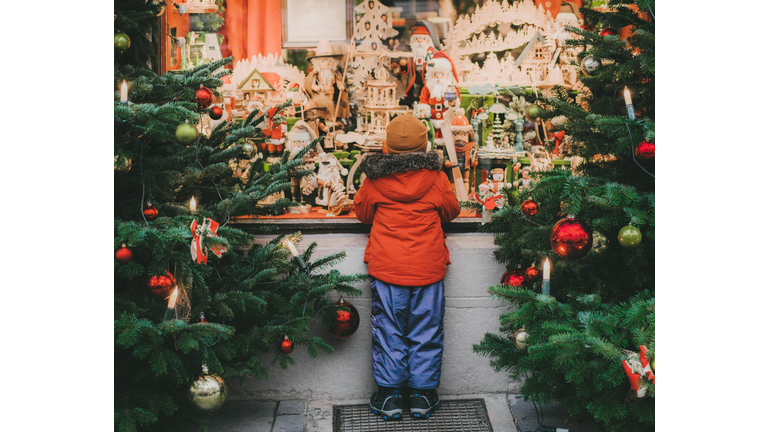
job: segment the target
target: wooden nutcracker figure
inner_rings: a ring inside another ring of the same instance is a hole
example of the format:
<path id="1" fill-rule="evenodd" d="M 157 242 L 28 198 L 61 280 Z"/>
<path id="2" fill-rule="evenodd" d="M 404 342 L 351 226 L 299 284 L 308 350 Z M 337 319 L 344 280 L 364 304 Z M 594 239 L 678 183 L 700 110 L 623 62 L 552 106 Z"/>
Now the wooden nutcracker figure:
<path id="1" fill-rule="evenodd" d="M 414 103 L 419 101 L 422 90 L 424 86 L 424 67 L 426 63 L 433 54 L 441 49 L 438 37 L 438 33 L 433 23 L 426 20 L 420 20 L 415 23 L 411 30 L 410 43 L 410 47 L 413 57 L 407 58 L 393 59 L 392 69 L 400 72 L 401 76 L 405 81 L 406 89 L 403 104 L 410 107 Z"/>
<path id="2" fill-rule="evenodd" d="M 514 182 L 513 181 L 513 186 L 518 187 L 518 191 L 522 192 L 523 191 L 531 189 L 531 183 L 532 179 L 530 177 L 530 167 L 526 166 L 527 167 L 522 168 L 521 173 L 522 178 Z"/>
<path id="3" fill-rule="evenodd" d="M 440 130 L 447 110 L 461 102 L 460 93 L 458 90 L 458 75 L 452 59 L 441 51 L 434 53 L 431 59 L 427 62 L 424 71 L 425 85 L 421 92 L 420 99 L 420 104 L 429 104 L 431 114 L 430 118 L 435 128 L 436 134 L 436 144 L 442 145 L 442 133 Z"/>
<path id="4" fill-rule="evenodd" d="M 451 121 L 451 126 L 458 163 L 462 171 L 462 175 L 467 192 L 469 192 L 469 177 L 472 160 L 472 151 L 475 147 L 474 132 L 469 120 L 462 114 L 457 114 Z"/>
<path id="5" fill-rule="evenodd" d="M 303 193 L 308 196 L 315 188 L 319 189 L 316 204 L 327 207 L 327 210 L 321 210 L 321 212 L 326 212 L 327 216 L 336 216 L 351 211 L 354 203 L 349 198 L 343 181 L 341 175 L 348 175 L 348 170 L 342 166 L 333 154 L 327 153 L 321 153 L 319 157 L 319 166 L 317 175 L 313 176 L 304 188 Z"/>
<path id="6" fill-rule="evenodd" d="M 337 116 L 341 118 L 348 118 L 350 114 L 347 90 L 344 83 L 345 79 L 339 68 L 340 60 L 343 54 L 335 54 L 329 41 L 321 40 L 314 55 L 307 58 L 312 64 L 313 70 L 307 76 L 305 80 L 305 88 L 311 99 L 323 110 L 322 115 L 327 124 L 336 121 Z M 336 103 L 339 99 L 337 112 Z"/>

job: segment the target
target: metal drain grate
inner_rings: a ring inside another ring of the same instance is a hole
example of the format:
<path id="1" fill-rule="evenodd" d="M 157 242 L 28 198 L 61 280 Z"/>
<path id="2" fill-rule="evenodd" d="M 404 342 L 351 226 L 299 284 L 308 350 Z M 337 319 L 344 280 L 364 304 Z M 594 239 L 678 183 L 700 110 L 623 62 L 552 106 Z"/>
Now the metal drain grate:
<path id="1" fill-rule="evenodd" d="M 483 399 L 469 399 L 465 400 L 442 400 L 440 408 L 435 411 L 429 419 L 413 419 L 408 408 L 403 408 L 403 419 L 387 421 L 369 411 L 368 404 L 338 406 L 334 406 L 334 432 L 493 432 L 488 416 L 487 410 Z"/>

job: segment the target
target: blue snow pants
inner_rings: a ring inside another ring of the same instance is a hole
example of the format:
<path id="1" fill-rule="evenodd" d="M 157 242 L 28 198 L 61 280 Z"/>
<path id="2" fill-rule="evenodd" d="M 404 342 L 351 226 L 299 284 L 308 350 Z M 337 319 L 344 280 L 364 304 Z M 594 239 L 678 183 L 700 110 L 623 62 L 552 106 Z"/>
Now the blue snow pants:
<path id="1" fill-rule="evenodd" d="M 445 309 L 444 286 L 442 280 L 431 285 L 416 287 L 393 285 L 374 279 L 371 285 L 373 294 L 371 317 L 371 326 L 373 338 L 371 350 L 374 379 L 379 386 L 401 388 L 406 386 L 417 389 L 436 389 L 439 385 L 441 372 L 444 336 L 443 318 Z"/>

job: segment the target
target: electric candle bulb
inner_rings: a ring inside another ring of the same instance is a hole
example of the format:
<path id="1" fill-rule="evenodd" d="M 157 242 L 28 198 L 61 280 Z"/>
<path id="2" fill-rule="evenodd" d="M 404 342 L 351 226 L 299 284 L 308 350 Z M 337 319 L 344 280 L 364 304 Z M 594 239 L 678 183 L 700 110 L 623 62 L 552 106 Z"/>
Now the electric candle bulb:
<path id="1" fill-rule="evenodd" d="M 549 280 L 550 278 L 550 264 L 547 257 L 543 266 L 543 279 L 545 280 Z"/>
<path id="2" fill-rule="evenodd" d="M 189 207 L 191 211 L 192 212 L 196 212 L 196 202 L 194 197 L 192 197 L 190 201 Z"/>
<path id="3" fill-rule="evenodd" d="M 170 297 L 168 305 L 168 309 L 175 309 L 175 306 L 178 294 L 178 288 L 175 288 L 173 292 Z"/>
<path id="4" fill-rule="evenodd" d="M 625 104 L 628 105 L 632 105 L 631 95 L 630 92 L 627 87 L 625 87 L 624 94 Z"/>
<path id="5" fill-rule="evenodd" d="M 290 240 L 286 239 L 284 242 L 284 246 L 286 246 L 291 252 L 294 257 L 298 256 L 298 252 L 294 245 Z"/>
<path id="6" fill-rule="evenodd" d="M 127 85 L 125 79 L 121 87 L 121 97 L 120 99 L 121 103 L 126 103 L 127 101 Z"/>

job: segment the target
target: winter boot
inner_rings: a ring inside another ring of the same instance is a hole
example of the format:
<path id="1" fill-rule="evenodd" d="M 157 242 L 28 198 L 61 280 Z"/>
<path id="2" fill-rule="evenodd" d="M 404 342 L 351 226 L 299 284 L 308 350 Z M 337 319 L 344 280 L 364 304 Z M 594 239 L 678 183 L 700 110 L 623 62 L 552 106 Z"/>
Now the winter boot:
<path id="1" fill-rule="evenodd" d="M 402 393 L 402 389 L 383 387 L 380 386 L 378 391 L 372 395 L 369 407 L 370 411 L 380 416 L 385 420 L 394 420 L 402 417 L 402 406 L 403 402 Z"/>
<path id="2" fill-rule="evenodd" d="M 415 418 L 429 418 L 434 411 L 440 407 L 440 402 L 439 397 L 435 389 L 411 389 L 411 392 L 409 400 L 411 415 Z"/>

